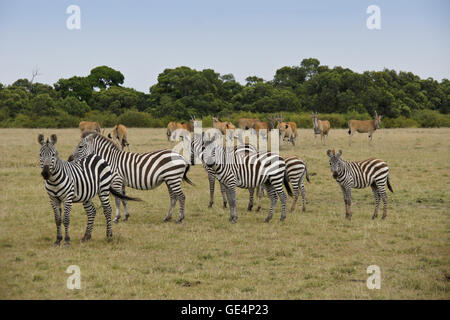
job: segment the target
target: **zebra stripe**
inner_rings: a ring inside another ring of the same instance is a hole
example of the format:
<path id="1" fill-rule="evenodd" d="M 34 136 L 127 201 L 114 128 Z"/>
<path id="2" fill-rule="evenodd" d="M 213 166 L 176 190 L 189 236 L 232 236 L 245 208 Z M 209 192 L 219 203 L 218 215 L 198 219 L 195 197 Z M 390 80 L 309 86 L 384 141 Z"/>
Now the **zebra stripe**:
<path id="1" fill-rule="evenodd" d="M 376 206 L 372 219 L 375 219 L 378 215 L 380 199 L 383 201 L 383 220 L 387 215 L 387 196 L 385 187 L 386 183 L 390 191 L 393 192 L 392 188 L 389 181 L 389 167 L 385 161 L 375 158 L 371 158 L 366 160 L 355 162 L 349 162 L 340 158 L 342 152 L 340 149 L 337 155 L 334 151 L 328 150 L 327 154 L 330 158 L 330 168 L 333 174 L 333 178 L 338 182 L 341 187 L 344 196 L 344 200 L 346 207 L 346 218 L 351 220 L 351 188 L 357 188 L 359 189 L 371 186 L 375 198 Z"/>
<path id="2" fill-rule="evenodd" d="M 62 239 L 61 228 L 61 204 L 63 205 L 64 211 L 63 221 L 65 229 L 65 245 L 69 246 L 70 242 L 69 229 L 71 208 L 73 203 L 82 203 L 87 213 L 88 221 L 85 234 L 82 241 L 90 240 L 96 212 L 92 200 L 98 193 L 106 220 L 107 237 L 112 237 L 111 222 L 111 207 L 109 199 L 111 181 L 113 177 L 111 169 L 106 161 L 95 155 L 91 155 L 82 159 L 77 162 L 70 162 L 60 159 L 54 145 L 56 142 L 56 136 L 52 135 L 52 141 L 43 142 L 43 136 L 38 138 L 42 146 L 40 152 L 40 165 L 43 170 L 42 174 L 45 180 L 45 188 L 50 199 L 51 205 L 54 211 L 57 234 L 55 245 L 59 245 Z"/>
<path id="3" fill-rule="evenodd" d="M 87 154 L 95 153 L 105 159 L 110 165 L 112 169 L 120 178 L 115 180 L 113 184 L 120 184 L 124 193 L 125 191 L 125 185 L 139 190 L 148 190 L 153 189 L 165 182 L 168 188 L 171 204 L 169 211 L 164 221 L 170 221 L 177 200 L 180 202 L 180 213 L 177 222 L 181 222 L 184 218 L 185 196 L 181 188 L 181 181 L 184 180 L 192 185 L 192 182 L 187 178 L 186 174 L 189 169 L 189 165 L 185 159 L 179 154 L 170 150 L 162 150 L 139 154 L 120 150 L 112 141 L 96 133 L 90 133 L 80 141 L 73 154 L 75 159 L 85 156 Z M 120 200 L 116 197 L 116 216 L 114 221 L 118 222 L 120 218 Z M 125 210 L 125 220 L 129 219 L 129 214 L 126 200 L 121 200 Z"/>
<path id="4" fill-rule="evenodd" d="M 272 217 L 275 204 L 279 196 L 282 203 L 282 211 L 281 220 L 284 220 L 286 216 L 285 208 L 286 204 L 286 195 L 282 186 L 284 181 L 289 193 L 290 192 L 285 171 L 285 161 L 278 155 L 267 152 L 248 153 L 244 152 L 235 152 L 235 148 L 230 149 L 212 141 L 203 141 L 202 136 L 198 134 L 194 134 L 193 145 L 194 154 L 199 157 L 205 166 L 213 169 L 215 177 L 225 186 L 227 196 L 230 207 L 230 220 L 233 224 L 237 221 L 236 198 L 236 187 L 249 189 L 252 195 L 252 190 L 260 186 L 265 185 L 271 200 L 271 207 L 268 215 L 265 221 L 269 222 Z"/>

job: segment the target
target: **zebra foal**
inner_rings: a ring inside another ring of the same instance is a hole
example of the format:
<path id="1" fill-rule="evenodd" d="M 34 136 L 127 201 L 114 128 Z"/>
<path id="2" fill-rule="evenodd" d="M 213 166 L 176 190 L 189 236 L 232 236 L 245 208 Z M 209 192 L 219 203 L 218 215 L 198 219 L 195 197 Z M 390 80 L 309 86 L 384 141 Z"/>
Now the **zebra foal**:
<path id="1" fill-rule="evenodd" d="M 57 234 L 55 246 L 59 246 L 62 239 L 61 226 L 62 219 L 65 229 L 65 246 L 69 246 L 70 242 L 69 229 L 71 208 L 73 203 L 82 203 L 87 214 L 88 220 L 86 231 L 82 241 L 86 241 L 90 239 L 96 213 L 96 210 L 91 200 L 98 194 L 101 202 L 106 220 L 107 238 L 112 237 L 111 222 L 111 208 L 109 198 L 110 192 L 118 197 L 130 200 L 136 200 L 122 195 L 111 188 L 111 182 L 113 178 L 112 172 L 107 162 L 100 157 L 93 155 L 84 158 L 77 162 L 70 162 L 60 159 L 54 146 L 57 141 L 57 137 L 54 133 L 45 142 L 43 134 L 38 134 L 38 141 L 41 146 L 40 153 L 40 166 L 42 170 L 41 174 L 45 181 L 45 188 L 49 196 L 51 205 L 54 211 Z M 64 213 L 63 220 L 61 216 L 61 205 L 63 205 Z"/>
<path id="2" fill-rule="evenodd" d="M 372 219 L 375 219 L 378 215 L 380 199 L 383 201 L 383 214 L 382 219 L 386 218 L 387 214 L 387 196 L 385 186 L 387 185 L 390 191 L 393 192 L 389 179 L 389 168 L 386 162 L 382 160 L 374 158 L 356 162 L 351 162 L 341 159 L 342 149 L 336 154 L 334 150 L 328 150 L 327 154 L 329 158 L 330 167 L 333 177 L 339 184 L 342 190 L 346 207 L 346 218 L 350 220 L 352 215 L 351 210 L 351 188 L 364 188 L 371 186 L 375 198 L 376 206 Z"/>

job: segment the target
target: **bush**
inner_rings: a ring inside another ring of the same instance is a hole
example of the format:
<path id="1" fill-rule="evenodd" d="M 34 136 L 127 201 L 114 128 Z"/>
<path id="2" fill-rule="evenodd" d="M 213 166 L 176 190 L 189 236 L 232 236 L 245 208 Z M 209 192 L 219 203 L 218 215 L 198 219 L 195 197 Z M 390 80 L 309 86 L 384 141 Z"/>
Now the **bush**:
<path id="1" fill-rule="evenodd" d="M 127 111 L 121 115 L 117 119 L 119 123 L 123 124 L 128 127 L 150 127 L 158 121 L 154 121 L 154 120 L 151 115 L 145 112 L 133 111 Z"/>
<path id="2" fill-rule="evenodd" d="M 413 119 L 402 116 L 401 116 L 397 118 L 390 118 L 386 117 L 386 118 L 382 120 L 383 127 L 388 128 L 414 128 L 419 127 L 419 124 Z"/>
<path id="3" fill-rule="evenodd" d="M 421 111 L 417 111 L 413 112 L 412 117 L 415 121 L 419 123 L 420 127 L 449 127 L 450 125 L 450 115 L 442 114 L 437 111 L 433 110 L 419 110 Z"/>

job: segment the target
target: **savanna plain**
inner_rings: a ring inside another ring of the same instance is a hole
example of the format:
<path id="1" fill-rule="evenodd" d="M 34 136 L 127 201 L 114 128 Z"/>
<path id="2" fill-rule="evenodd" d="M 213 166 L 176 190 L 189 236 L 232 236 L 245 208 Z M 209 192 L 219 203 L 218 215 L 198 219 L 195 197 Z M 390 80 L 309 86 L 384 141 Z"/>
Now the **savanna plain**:
<path id="1" fill-rule="evenodd" d="M 162 222 L 170 205 L 166 185 L 150 191 L 127 190 L 129 195 L 141 198 L 143 202 L 129 202 L 131 218 L 113 225 L 113 240 L 106 240 L 105 221 L 99 200 L 95 200 L 97 215 L 91 241 L 81 243 L 87 220 L 82 204 L 73 204 L 70 226 L 71 247 L 53 247 L 56 231 L 53 214 L 40 172 L 38 134 L 58 134 L 57 148 L 61 158 L 66 159 L 80 140 L 79 129 L 1 129 L 0 186 L 0 299 L 450 299 L 450 195 L 450 129 L 382 129 L 375 132 L 372 146 L 368 144 L 367 134 L 356 134 L 350 147 L 346 129 L 332 129 L 326 146 L 314 141 L 312 129 L 300 129 L 295 147 L 281 143 L 280 152 L 282 156 L 297 155 L 307 162 L 311 183 L 305 182 L 307 202 L 305 213 L 301 212 L 301 200 L 294 212 L 288 212 L 286 221 L 280 222 L 281 205 L 278 201 L 271 223 L 263 223 L 269 208 L 269 199 L 264 198 L 261 212 L 247 212 L 248 192 L 242 189 L 238 190 L 237 199 L 239 220 L 235 225 L 228 222 L 229 208 L 223 209 L 218 182 L 213 207 L 208 209 L 209 189 L 206 172 L 201 165 L 192 166 L 188 175 L 195 185 L 182 184 L 186 197 L 185 220 L 177 225 L 178 206 L 171 222 Z M 352 221 L 345 220 L 345 208 L 340 186 L 332 179 L 326 149 L 342 149 L 344 160 L 361 160 L 376 156 L 390 165 L 390 180 L 395 193 L 388 192 L 388 217 L 372 220 L 374 200 L 371 189 L 353 190 Z M 176 143 L 167 141 L 164 129 L 128 129 L 128 138 L 132 152 L 143 152 L 174 147 Z M 381 289 L 369 290 L 366 284 L 369 265 L 378 265 L 381 272 Z M 69 290 L 66 285 L 69 265 L 78 265 L 81 273 L 81 289 Z M 116 205 L 111 197 L 114 215 Z M 288 198 L 288 210 L 293 198 Z"/>

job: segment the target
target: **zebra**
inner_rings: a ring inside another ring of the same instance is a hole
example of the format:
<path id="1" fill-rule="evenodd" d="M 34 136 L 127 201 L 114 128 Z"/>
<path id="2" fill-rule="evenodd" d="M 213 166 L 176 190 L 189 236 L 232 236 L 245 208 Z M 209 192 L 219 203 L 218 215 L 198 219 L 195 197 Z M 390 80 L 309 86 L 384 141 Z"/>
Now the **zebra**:
<path id="1" fill-rule="evenodd" d="M 309 176 L 305 162 L 296 156 L 291 156 L 284 159 L 286 164 L 286 170 L 289 182 L 291 183 L 294 195 L 294 199 L 290 211 L 293 212 L 295 208 L 300 193 L 302 197 L 302 211 L 305 212 L 306 210 L 306 194 L 303 182 L 304 177 L 306 176 L 307 181 L 310 182 Z M 258 206 L 256 210 L 258 212 L 261 208 L 261 203 L 263 195 L 264 190 L 265 189 L 261 188 L 258 195 L 259 199 Z"/>
<path id="2" fill-rule="evenodd" d="M 193 146 L 194 154 L 199 157 L 206 166 L 212 168 L 215 176 L 225 187 L 230 209 L 230 223 L 237 223 L 236 196 L 236 187 L 252 190 L 264 185 L 271 200 L 271 207 L 265 222 L 269 222 L 273 215 L 273 210 L 277 200 L 277 196 L 281 199 L 282 207 L 281 222 L 286 218 L 286 194 L 283 189 L 283 181 L 289 195 L 292 196 L 292 192 L 288 183 L 285 167 L 285 162 L 279 155 L 268 152 L 249 153 L 235 152 L 228 147 L 224 147 L 213 141 L 204 141 L 202 135 L 194 133 Z M 254 206 L 250 202 L 248 206 Z"/>
<path id="3" fill-rule="evenodd" d="M 330 159 L 330 168 L 334 178 L 340 185 L 344 196 L 344 200 L 346 207 L 346 218 L 350 220 L 352 215 L 351 210 L 351 188 L 364 188 L 371 186 L 375 198 L 376 206 L 372 219 L 375 219 L 378 215 L 380 199 L 383 201 L 383 214 L 382 219 L 386 218 L 387 214 L 387 196 L 385 188 L 386 182 L 390 191 L 393 192 L 389 179 L 389 168 L 386 162 L 382 160 L 374 158 L 356 162 L 351 162 L 341 159 L 342 151 L 340 149 L 336 155 L 335 150 L 328 150 L 327 154 Z"/>
<path id="4" fill-rule="evenodd" d="M 207 173 L 208 177 L 209 186 L 210 194 L 210 200 L 207 208 L 212 208 L 214 201 L 215 182 L 216 178 L 214 169 L 203 162 L 202 161 L 202 165 Z M 245 154 L 246 153 L 257 153 L 257 148 L 250 144 L 240 144 L 234 148 L 234 152 Z M 226 188 L 224 184 L 219 181 L 220 189 L 222 195 L 223 203 L 223 208 L 227 208 L 227 203 Z M 249 189 L 250 197 L 249 204 L 247 210 L 251 212 L 253 205 L 254 189 Z M 191 163 L 195 165 L 194 155 L 194 151 L 193 140 L 191 146 Z"/>
<path id="5" fill-rule="evenodd" d="M 63 204 L 64 212 L 63 222 L 65 229 L 65 246 L 69 246 L 70 242 L 69 229 L 71 208 L 73 203 L 82 203 L 87 214 L 88 220 L 86 231 L 82 240 L 83 242 L 90 239 L 96 213 L 96 210 L 92 202 L 93 197 L 98 194 L 102 205 L 104 214 L 106 218 L 106 233 L 108 238 L 112 238 L 111 219 L 111 209 L 109 197 L 110 192 L 117 197 L 130 200 L 138 200 L 138 199 L 127 197 L 123 195 L 111 188 L 111 183 L 113 176 L 111 169 L 107 162 L 99 156 L 91 155 L 83 158 L 76 162 L 70 162 L 60 159 L 57 151 L 54 146 L 57 141 L 57 137 L 54 133 L 44 142 L 44 134 L 38 134 L 38 141 L 41 146 L 40 153 L 40 166 L 42 170 L 41 174 L 45 181 L 45 188 L 49 196 L 51 205 L 54 211 L 55 221 L 57 229 L 57 236 L 54 245 L 59 246 L 62 239 L 61 228 L 61 204 Z"/>
<path id="6" fill-rule="evenodd" d="M 112 141 L 103 136 L 96 133 L 88 133 L 82 139 L 76 148 L 72 156 L 77 159 L 88 154 L 94 153 L 105 159 L 110 165 L 113 171 L 118 174 L 119 178 L 116 183 L 121 185 L 124 194 L 125 192 L 125 186 L 141 190 L 148 190 L 153 189 L 165 182 L 169 192 L 170 200 L 170 207 L 164 222 L 171 220 L 172 214 L 177 201 L 180 201 L 180 212 L 179 217 L 175 222 L 180 223 L 184 218 L 185 196 L 181 188 L 182 179 L 193 186 L 187 175 L 190 166 L 183 156 L 168 149 L 145 153 L 134 153 L 120 150 Z M 116 216 L 114 220 L 117 223 L 120 219 L 120 200 L 116 197 Z M 124 221 L 128 220 L 130 215 L 128 211 L 126 200 L 122 200 L 125 212 L 125 217 Z"/>

